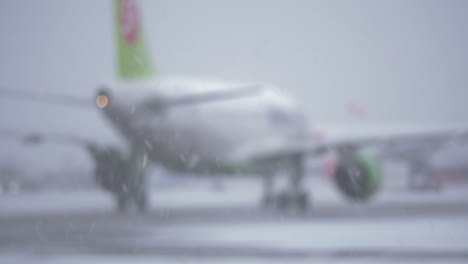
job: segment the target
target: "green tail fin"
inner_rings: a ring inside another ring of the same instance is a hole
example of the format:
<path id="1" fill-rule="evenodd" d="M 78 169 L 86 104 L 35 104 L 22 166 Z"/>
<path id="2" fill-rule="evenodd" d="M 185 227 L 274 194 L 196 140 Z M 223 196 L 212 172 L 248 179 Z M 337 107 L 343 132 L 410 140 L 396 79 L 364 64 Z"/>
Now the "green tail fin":
<path id="1" fill-rule="evenodd" d="M 149 55 L 146 50 L 137 0 L 115 0 L 115 19 L 118 59 L 118 73 L 120 78 L 128 80 L 155 78 L 156 74 Z"/>

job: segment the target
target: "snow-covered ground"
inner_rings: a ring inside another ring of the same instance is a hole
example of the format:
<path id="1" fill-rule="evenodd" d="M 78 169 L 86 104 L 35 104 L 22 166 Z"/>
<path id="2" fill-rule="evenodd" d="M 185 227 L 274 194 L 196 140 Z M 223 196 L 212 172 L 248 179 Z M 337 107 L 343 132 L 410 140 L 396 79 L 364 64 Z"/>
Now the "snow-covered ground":
<path id="1" fill-rule="evenodd" d="M 154 209 L 170 209 L 226 207 L 257 207 L 261 197 L 262 189 L 260 178 L 224 178 L 216 182 L 213 178 L 207 177 L 201 178 L 190 177 L 186 178 L 177 178 L 161 184 L 154 184 L 151 193 L 151 204 Z M 64 212 L 109 211 L 113 209 L 113 200 L 109 194 L 96 188 L 82 188 L 74 190 L 48 189 L 41 191 L 2 195 L 0 201 L 0 215 L 17 214 L 26 214 Z M 389 184 L 385 185 L 372 201 L 365 203 L 352 203 L 340 195 L 332 184 L 324 179 L 318 178 L 308 178 L 306 186 L 311 193 L 311 198 L 314 206 L 324 207 L 329 206 L 348 206 L 362 208 L 384 204 L 416 205 L 420 203 L 443 204 L 454 202 L 468 202 L 468 185 L 448 186 L 441 191 L 411 192 L 402 186 Z M 283 184 L 280 179 L 279 185 Z"/>
<path id="2" fill-rule="evenodd" d="M 468 193 L 466 186 L 450 186 L 439 192 L 413 193 L 401 188 L 386 188 L 369 204 L 351 204 L 343 199 L 328 182 L 318 178 L 309 179 L 308 185 L 313 194 L 313 201 L 318 210 L 305 217 L 289 216 L 275 217 L 273 212 L 250 218 L 232 218 L 241 207 L 256 215 L 261 188 L 259 181 L 246 178 L 224 179 L 217 183 L 208 178 L 197 179 L 187 178 L 170 183 L 154 184 L 151 199 L 153 212 L 163 212 L 173 210 L 180 212 L 165 220 L 157 213 L 143 217 L 132 216 L 121 219 L 112 213 L 113 203 L 107 194 L 96 189 L 84 189 L 71 191 L 55 190 L 1 196 L 0 204 L 0 244 L 9 250 L 0 250 L 0 263 L 344 263 L 466 263 L 468 259 Z M 405 215 L 405 211 L 424 206 L 442 207 L 459 203 L 467 205 L 458 207 L 458 212 L 430 213 Z M 350 207 L 364 211 L 376 208 L 389 208 L 394 213 L 367 215 L 360 217 L 348 217 L 343 211 Z M 36 240 L 49 245 L 45 251 L 37 250 Z M 229 211 L 231 207 L 234 212 L 223 217 L 219 210 Z M 201 213 L 207 213 L 201 218 L 190 218 L 191 214 Z M 80 237 L 84 230 L 89 233 L 87 237 Z M 37 233 L 28 235 L 28 228 Z M 329 210 L 335 213 L 321 215 Z"/>
<path id="3" fill-rule="evenodd" d="M 60 264 L 64 263 L 75 264 L 93 264 L 97 263 L 102 264 L 138 264 L 161 263 L 174 264 L 172 263 L 183 264 L 216 264 L 220 263 L 229 264 L 286 264 L 290 263 L 303 264 L 339 264 L 343 263 L 356 264 L 372 264 L 376 263 L 385 264 L 403 263 L 432 264 L 440 263 L 447 264 L 466 264 L 466 260 L 436 260 L 426 259 L 416 260 L 407 260 L 409 261 L 388 259 L 384 260 L 377 260 L 374 258 L 367 258 L 335 259 L 322 258 L 316 259 L 293 259 L 295 260 L 281 258 L 275 259 L 262 259 L 258 258 L 248 259 L 243 258 L 229 259 L 209 259 L 195 260 L 182 257 L 176 257 L 170 258 L 166 257 L 128 256 L 109 257 L 95 256 L 69 256 L 37 257 L 24 257 L 10 256 L 8 257 L 0 257 L 1 263 L 18 264 L 32 263 L 37 264 Z"/>

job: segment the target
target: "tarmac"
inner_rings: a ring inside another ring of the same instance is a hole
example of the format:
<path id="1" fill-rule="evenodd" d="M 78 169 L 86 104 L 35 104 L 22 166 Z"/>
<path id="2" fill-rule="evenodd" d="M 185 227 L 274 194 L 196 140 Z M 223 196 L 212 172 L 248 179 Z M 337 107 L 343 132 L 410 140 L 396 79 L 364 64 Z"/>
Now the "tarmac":
<path id="1" fill-rule="evenodd" d="M 258 205 L 260 187 L 256 181 L 244 178 L 227 180 L 214 185 L 208 180 L 184 180 L 170 185 L 152 186 L 152 209 L 142 215 L 135 212 L 124 214 L 115 212 L 110 197 L 98 189 L 68 190 L 45 190 L 40 192 L 3 195 L 0 200 L 0 263 L 106 263 L 152 263 L 156 262 L 169 263 L 331 263 L 351 262 L 364 263 L 464 263 L 468 260 L 468 186 L 448 186 L 439 192 L 411 192 L 402 188 L 386 188 L 374 200 L 367 203 L 351 203 L 336 193 L 329 183 L 317 180 L 308 183 L 314 195 L 313 205 L 306 213 L 286 212 L 263 208 Z"/>

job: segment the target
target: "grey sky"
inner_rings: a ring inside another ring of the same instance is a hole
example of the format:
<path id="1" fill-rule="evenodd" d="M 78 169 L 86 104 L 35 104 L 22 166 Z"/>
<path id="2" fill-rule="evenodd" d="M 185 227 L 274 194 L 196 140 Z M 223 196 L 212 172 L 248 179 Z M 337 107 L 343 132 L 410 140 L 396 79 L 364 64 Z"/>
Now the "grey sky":
<path id="1" fill-rule="evenodd" d="M 192 0 L 149 1 L 142 1 L 145 33 L 156 65 L 161 73 L 174 73 L 208 77 L 219 79 L 262 82 L 277 85 L 295 96 L 311 118 L 321 120 L 354 121 L 345 108 L 350 101 L 367 109 L 369 122 L 467 122 L 466 112 L 468 55 L 466 50 L 468 37 L 468 1 L 458 1 L 312 1 L 244 0 L 240 1 Z M 112 1 L 19 0 L 0 2 L 0 33 L 2 37 L 0 83 L 2 87 L 30 90 L 39 89 L 80 96 L 91 97 L 97 84 L 114 79 L 114 58 Z M 107 137 L 115 135 L 96 111 L 1 100 L 1 120 L 3 128 L 19 128 L 29 130 L 74 132 L 93 137 Z"/>
<path id="2" fill-rule="evenodd" d="M 230 79 L 258 80 L 277 84 L 298 97 L 311 116 L 320 119 L 349 119 L 344 107 L 351 100 L 367 108 L 373 120 L 422 121 L 467 120 L 464 113 L 465 105 L 468 62 L 466 49 L 467 39 L 467 2 L 458 1 L 249 1 L 168 1 L 163 3 L 152 2 L 148 5 L 148 12 L 154 12 L 150 29 L 152 45 L 168 52 L 154 51 L 162 68 L 171 72 L 190 72 L 202 75 L 212 75 Z"/>

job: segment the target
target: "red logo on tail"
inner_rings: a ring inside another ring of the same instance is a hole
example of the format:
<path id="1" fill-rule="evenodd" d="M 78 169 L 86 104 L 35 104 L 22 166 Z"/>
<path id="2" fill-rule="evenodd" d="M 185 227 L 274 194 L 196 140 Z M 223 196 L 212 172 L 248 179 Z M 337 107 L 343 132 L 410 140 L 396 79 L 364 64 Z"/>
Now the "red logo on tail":
<path id="1" fill-rule="evenodd" d="M 139 22 L 138 15 L 137 0 L 122 0 L 120 13 L 121 35 L 122 33 L 127 44 L 131 45 L 135 44 L 138 38 L 139 30 Z"/>

